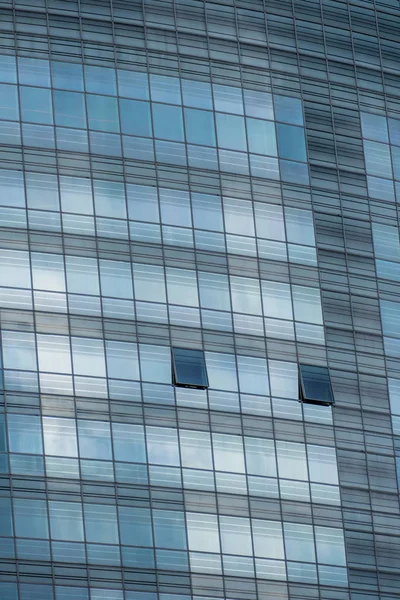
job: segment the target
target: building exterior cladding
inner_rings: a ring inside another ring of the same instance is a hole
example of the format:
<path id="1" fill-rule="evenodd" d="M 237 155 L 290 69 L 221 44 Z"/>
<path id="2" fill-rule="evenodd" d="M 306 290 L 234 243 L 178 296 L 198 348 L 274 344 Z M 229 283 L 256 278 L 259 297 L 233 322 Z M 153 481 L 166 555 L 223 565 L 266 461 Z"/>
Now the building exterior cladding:
<path id="1" fill-rule="evenodd" d="M 5 600 L 275 600 L 400 600 L 400 512 L 395 448 L 400 436 L 400 248 L 397 207 L 400 200 L 400 0 L 293 0 L 0 0 L 0 321 L 2 372 L 2 404 L 0 416 L 0 599 Z M 299 364 L 329 368 L 335 404 L 299 402 Z M 204 357 L 202 386 L 179 387 L 179 363 Z"/>

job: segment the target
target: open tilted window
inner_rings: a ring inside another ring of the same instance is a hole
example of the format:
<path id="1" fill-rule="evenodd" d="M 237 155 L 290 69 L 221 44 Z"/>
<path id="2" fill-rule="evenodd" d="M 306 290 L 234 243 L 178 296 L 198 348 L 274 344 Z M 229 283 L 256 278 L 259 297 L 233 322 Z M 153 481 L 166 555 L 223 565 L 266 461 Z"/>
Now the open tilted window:
<path id="1" fill-rule="evenodd" d="M 172 348 L 172 367 L 173 383 L 177 386 L 204 389 L 209 386 L 205 360 L 204 351 L 185 348 Z"/>
<path id="2" fill-rule="evenodd" d="M 334 403 L 334 399 L 329 371 L 327 367 L 312 365 L 307 365 L 301 364 L 299 367 L 299 385 L 300 401 L 328 405 Z"/>

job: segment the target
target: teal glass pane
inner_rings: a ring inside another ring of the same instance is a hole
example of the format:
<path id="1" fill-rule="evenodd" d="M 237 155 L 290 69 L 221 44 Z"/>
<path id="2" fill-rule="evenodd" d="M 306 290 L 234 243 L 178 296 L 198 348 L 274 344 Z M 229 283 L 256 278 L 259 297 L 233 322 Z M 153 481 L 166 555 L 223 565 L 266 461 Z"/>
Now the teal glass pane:
<path id="1" fill-rule="evenodd" d="M 119 132 L 118 108 L 117 99 L 115 98 L 104 96 L 87 94 L 87 99 L 89 126 L 90 129 L 98 130 L 106 132 Z"/>
<path id="2" fill-rule="evenodd" d="M 0 84 L 0 120 L 19 120 L 18 96 L 17 91 L 17 86 L 14 85 Z"/>
<path id="3" fill-rule="evenodd" d="M 249 152 L 253 153 L 273 156 L 277 155 L 275 124 L 271 121 L 267 121 L 250 118 L 246 118 L 248 138 Z"/>
<path id="4" fill-rule="evenodd" d="M 153 103 L 152 107 L 153 111 L 154 133 L 155 137 L 158 138 L 175 141 L 184 141 L 183 123 L 182 116 L 182 111 L 181 107 Z"/>
<path id="5" fill-rule="evenodd" d="M 67 90 L 78 91 L 84 91 L 83 68 L 81 64 L 75 64 L 67 62 L 51 61 L 52 73 L 52 79 L 53 87 Z"/>
<path id="6" fill-rule="evenodd" d="M 32 87 L 20 86 L 21 116 L 23 121 L 45 124 L 52 124 L 52 109 L 51 94 L 50 90 Z"/>
<path id="7" fill-rule="evenodd" d="M 189 143 L 211 146 L 215 146 L 215 133 L 214 116 L 212 112 L 208 111 L 193 109 L 185 109 L 185 116 L 186 136 Z"/>
<path id="8" fill-rule="evenodd" d="M 304 130 L 303 128 L 289 125 L 277 124 L 277 133 L 278 147 L 280 158 L 306 162 L 307 158 L 305 141 Z"/>
<path id="9" fill-rule="evenodd" d="M 146 137 L 150 137 L 152 136 L 150 104 L 146 102 L 124 99 L 120 99 L 121 129 L 124 134 L 134 135 Z"/>
<path id="10" fill-rule="evenodd" d="M 223 148 L 246 151 L 247 147 L 246 142 L 246 138 L 244 122 L 244 118 L 239 116 L 217 113 L 216 117 L 218 140 L 218 145 Z"/>
<path id="11" fill-rule="evenodd" d="M 84 94 L 75 92 L 55 91 L 53 93 L 55 120 L 56 125 L 61 126 L 79 128 L 86 128 L 86 111 Z"/>
<path id="12" fill-rule="evenodd" d="M 302 104 L 300 100 L 298 99 L 286 96 L 275 95 L 274 98 L 275 114 L 276 120 L 296 125 L 303 125 L 304 123 L 303 119 Z"/>

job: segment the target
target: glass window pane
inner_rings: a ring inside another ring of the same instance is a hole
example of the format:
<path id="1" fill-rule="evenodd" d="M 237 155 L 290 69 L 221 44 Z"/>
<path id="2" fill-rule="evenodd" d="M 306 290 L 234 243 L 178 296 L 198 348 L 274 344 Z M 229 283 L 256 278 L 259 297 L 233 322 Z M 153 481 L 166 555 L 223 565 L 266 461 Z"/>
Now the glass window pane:
<path id="1" fill-rule="evenodd" d="M 89 127 L 91 129 L 114 133 L 119 132 L 118 106 L 116 98 L 97 95 L 87 94 L 87 100 Z"/>
<path id="2" fill-rule="evenodd" d="M 39 370 L 43 372 L 61 373 L 68 374 L 72 372 L 71 362 L 70 338 L 66 336 L 50 335 L 37 334 L 37 342 L 39 366 Z"/>
<path id="3" fill-rule="evenodd" d="M 208 387 L 208 381 L 204 355 L 203 351 L 185 348 L 172 348 L 174 368 L 174 382 L 178 385 L 185 385 L 199 387 L 203 388 Z"/>
<path id="4" fill-rule="evenodd" d="M 209 384 L 211 388 L 212 388 L 230 391 L 237 391 L 238 387 L 237 378 L 235 357 L 234 355 L 211 352 L 205 352 Z"/>
<path id="5" fill-rule="evenodd" d="M 182 269 L 168 268 L 166 270 L 168 297 L 168 302 L 172 304 L 176 304 L 195 307 L 198 306 L 198 296 L 196 272 Z"/>
<path id="6" fill-rule="evenodd" d="M 27 415 L 9 414 L 7 418 L 9 443 L 10 451 L 12 452 L 32 454 L 42 454 L 43 452 L 41 422 L 40 417 L 32 415 Z"/>
<path id="7" fill-rule="evenodd" d="M 93 187 L 95 203 L 96 215 L 113 218 L 126 218 L 125 188 L 123 183 L 117 182 L 97 180 L 93 180 Z"/>
<path id="8" fill-rule="evenodd" d="M 62 456 L 67 457 L 77 457 L 78 454 L 77 445 L 76 423 L 74 419 L 59 418 L 51 417 L 43 417 L 43 431 L 45 451 L 46 455 Z"/>
<path id="9" fill-rule="evenodd" d="M 5 120 L 19 120 L 19 112 L 18 103 L 17 86 L 14 85 L 0 84 L 0 119 Z"/>
<path id="10" fill-rule="evenodd" d="M 163 510 L 153 510 L 154 533 L 155 537 L 155 546 L 174 549 L 186 549 L 186 533 L 185 522 L 183 512 Z"/>
<path id="11" fill-rule="evenodd" d="M 99 279 L 97 259 L 94 259 L 85 257 L 65 256 L 68 291 L 71 293 L 84 294 L 98 296 L 99 294 Z"/>
<path id="12" fill-rule="evenodd" d="M 16 498 L 13 500 L 14 508 L 15 532 L 18 537 L 31 538 L 49 538 L 47 510 L 46 502 L 42 500 Z"/>
<path id="13" fill-rule="evenodd" d="M 75 375 L 105 377 L 106 374 L 105 369 L 104 345 L 102 340 L 72 337 L 71 340 L 73 361 L 74 371 Z"/>
<path id="14" fill-rule="evenodd" d="M 111 439 L 110 426 L 109 422 L 94 421 L 79 419 L 77 423 L 78 425 L 79 448 L 81 457 L 86 458 L 112 460 Z"/>
<path id="15" fill-rule="evenodd" d="M 69 90 L 79 91 L 83 91 L 84 87 L 83 80 L 83 68 L 81 64 L 74 64 L 69 62 L 51 61 L 53 87 Z"/>
<path id="16" fill-rule="evenodd" d="M 17 83 L 16 60 L 15 56 L 1 55 L 0 58 L 0 81 L 7 83 Z"/>
<path id="17" fill-rule="evenodd" d="M 318 289 L 294 285 L 292 289 L 295 319 L 298 321 L 303 321 L 311 323 L 320 324 L 323 322 L 322 315 L 322 311 L 320 293 Z"/>
<path id="18" fill-rule="evenodd" d="M 50 90 L 30 87 L 21 86 L 20 89 L 21 115 L 23 121 L 45 124 L 52 124 L 53 119 L 52 114 L 52 107 L 51 94 Z"/>
<path id="19" fill-rule="evenodd" d="M 214 117 L 212 112 L 194 109 L 185 109 L 185 115 L 186 137 L 188 143 L 198 144 L 212 146 L 216 146 L 215 134 Z"/>
<path id="20" fill-rule="evenodd" d="M 275 449 L 274 441 L 262 438 L 256 438 L 244 437 L 246 456 L 246 465 L 248 474 L 270 477 L 276 477 L 277 475 Z"/>
<path id="21" fill-rule="evenodd" d="M 149 100 L 149 93 L 148 74 L 139 72 L 125 70 L 117 69 L 119 94 L 128 98 L 134 98 L 144 100 Z"/>
<path id="22" fill-rule="evenodd" d="M 86 91 L 97 94 L 105 94 L 116 95 L 116 84 L 115 69 L 89 65 L 85 65 Z"/>
<path id="23" fill-rule="evenodd" d="M 189 550 L 200 552 L 220 552 L 219 533 L 217 518 L 215 515 L 194 513 L 186 513 L 186 517 L 188 532 L 188 538 Z"/>
<path id="24" fill-rule="evenodd" d="M 118 528 L 116 507 L 108 505 L 100 505 L 85 503 L 84 504 L 85 527 L 87 542 L 100 543 L 118 544 Z"/>
<path id="25" fill-rule="evenodd" d="M 243 114 L 243 102 L 242 89 L 239 87 L 235 87 L 219 85 L 213 85 L 214 98 L 215 106 L 215 110 L 227 113 Z"/>
<path id="26" fill-rule="evenodd" d="M 252 526 L 254 546 L 254 555 L 265 558 L 284 559 L 284 550 L 283 543 L 282 524 L 278 522 L 262 520 L 260 519 L 252 519 Z"/>
<path id="27" fill-rule="evenodd" d="M 84 541 L 83 522 L 82 507 L 81 503 L 73 502 L 51 501 L 49 503 L 49 509 L 51 538 L 66 541 Z"/>
<path id="28" fill-rule="evenodd" d="M 80 128 L 86 128 L 86 112 L 84 94 L 73 92 L 54 91 L 53 95 L 55 118 L 55 124 L 60 126 Z"/>
<path id="29" fill-rule="evenodd" d="M 132 279 L 131 264 L 127 262 L 118 261 L 100 260 L 100 271 L 102 295 L 119 298 L 132 299 L 133 297 Z"/>
<path id="30" fill-rule="evenodd" d="M 251 556 L 253 554 L 252 547 L 252 542 L 250 526 L 250 520 L 246 518 L 242 518 L 225 516 L 220 516 L 220 528 L 221 536 L 222 552 L 227 554 Z"/>
<path id="31" fill-rule="evenodd" d="M 184 141 L 182 110 L 180 107 L 158 104 L 154 103 L 152 106 L 153 112 L 154 134 L 156 138 L 158 138 L 175 141 Z"/>
<path id="32" fill-rule="evenodd" d="M 23 332 L 9 331 L 2 330 L 2 343 L 4 367 L 10 369 L 33 370 L 34 372 L 37 368 L 36 359 L 36 346 L 33 334 Z"/>
<path id="33" fill-rule="evenodd" d="M 364 141 L 364 149 L 366 168 L 368 175 L 375 175 L 379 177 L 384 177 L 391 178 L 392 174 L 391 159 L 389 145 L 371 141 Z"/>
<path id="34" fill-rule="evenodd" d="M 237 473 L 245 473 L 245 467 L 243 447 L 243 441 L 241 437 L 237 436 L 221 434 L 213 434 L 212 436 L 215 465 L 215 469 L 219 471 L 225 471 Z"/>
<path id="35" fill-rule="evenodd" d="M 119 515 L 121 543 L 125 545 L 140 546 L 153 546 L 153 541 L 151 519 L 151 513 L 149 509 L 126 506 L 120 506 L 118 510 Z"/>
<path id="36" fill-rule="evenodd" d="M 141 373 L 143 381 L 148 381 L 156 383 L 171 383 L 171 356 L 169 347 L 144 344 L 140 344 L 140 357 Z"/>
<path id="37" fill-rule="evenodd" d="M 212 465 L 211 442 L 210 435 L 208 432 L 194 431 L 180 429 L 179 433 L 182 462 L 182 467 L 205 469 L 210 470 L 214 467 Z"/>
<path id="38" fill-rule="evenodd" d="M 249 314 L 262 314 L 261 306 L 260 289 L 259 280 L 241 277 L 231 277 L 231 286 L 233 310 L 237 312 Z"/>
<path id="39" fill-rule="evenodd" d="M 307 464 L 305 448 L 303 444 L 291 442 L 277 441 L 276 445 L 278 460 L 279 477 L 307 481 L 308 477 Z"/>
<path id="40" fill-rule="evenodd" d="M 290 123 L 296 125 L 303 125 L 303 120 L 302 105 L 300 100 L 295 98 L 284 96 L 275 95 L 274 98 L 275 112 L 276 120 L 285 122 Z"/>
<path id="41" fill-rule="evenodd" d="M 272 94 L 267 93 L 254 90 L 246 90 L 245 88 L 244 93 L 246 115 L 262 119 L 274 120 L 274 113 L 272 101 Z"/>
<path id="42" fill-rule="evenodd" d="M 272 156 L 276 156 L 277 154 L 275 127 L 274 123 L 270 121 L 265 121 L 257 119 L 246 118 L 249 149 L 249 151 L 253 153 Z"/>
<path id="43" fill-rule="evenodd" d="M 179 448 L 177 433 L 176 429 L 161 427 L 146 427 L 147 448 L 148 454 L 148 459 L 150 463 L 174 466 L 180 466 Z"/>
<path id="44" fill-rule="evenodd" d="M 228 276 L 216 273 L 208 273 L 200 271 L 198 273 L 200 300 L 202 308 L 207 308 L 219 310 L 230 310 L 230 298 Z"/>
<path id="45" fill-rule="evenodd" d="M 282 207 L 278 205 L 266 204 L 258 202 L 254 202 L 254 208 L 256 223 L 257 237 L 281 241 L 285 241 L 286 238 Z"/>
<path id="46" fill-rule="evenodd" d="M 107 372 L 109 377 L 118 379 L 135 380 L 139 380 L 139 369 L 138 352 L 136 344 L 118 341 L 106 340 Z"/>
<path id="47" fill-rule="evenodd" d="M 388 142 L 388 135 L 387 122 L 386 117 L 374 114 L 368 113 L 361 113 L 361 121 L 362 131 L 363 137 L 371 139 L 376 141 L 383 142 Z"/>
<path id="48" fill-rule="evenodd" d="M 212 110 L 213 106 L 212 101 L 211 85 L 209 83 L 185 79 L 182 79 L 183 102 L 185 106 L 188 106 Z"/>
<path id="49" fill-rule="evenodd" d="M 34 58 L 22 57 L 18 57 L 18 67 L 19 83 L 23 85 L 29 85 L 45 87 L 50 87 L 50 68 L 49 61 Z"/>
<path id="50" fill-rule="evenodd" d="M 310 481 L 335 485 L 338 485 L 338 477 L 336 455 L 335 449 L 330 447 L 313 445 L 307 445 L 308 463 L 309 465 Z"/>
<path id="51" fill-rule="evenodd" d="M 153 102 L 165 102 L 171 104 L 181 104 L 180 78 L 165 76 L 150 74 L 150 80 L 151 94 Z"/>
<path id="52" fill-rule="evenodd" d="M 391 143 L 400 146 L 400 120 L 390 118 L 389 120 L 388 118 L 389 129 L 390 139 Z"/>
<path id="53" fill-rule="evenodd" d="M 329 527 L 323 527 L 317 526 L 315 529 L 315 533 L 317 552 L 317 558 L 319 563 L 322 563 L 334 565 L 346 566 L 346 558 L 343 534 L 342 530 Z"/>
<path id="54" fill-rule="evenodd" d="M 314 365 L 300 365 L 302 397 L 305 400 L 311 400 L 332 403 L 333 401 L 333 395 L 329 372 L 328 368 Z"/>
<path id="55" fill-rule="evenodd" d="M 117 423 L 113 422 L 112 425 L 114 455 L 115 461 L 137 462 L 142 463 L 146 462 L 146 455 L 144 433 L 143 426 L 126 423 Z"/>
<path id="56" fill-rule="evenodd" d="M 304 128 L 296 127 L 289 125 L 277 124 L 277 135 L 279 154 L 281 158 L 306 162 L 307 158 L 304 132 Z"/>
<path id="57" fill-rule="evenodd" d="M 147 137 L 151 137 L 152 133 L 150 107 L 150 103 L 133 100 L 121 99 L 120 101 L 121 123 L 121 131 L 126 134 Z"/>
<path id="58" fill-rule="evenodd" d="M 315 562 L 314 538 L 312 526 L 308 525 L 291 523 L 284 523 L 285 544 L 287 557 L 288 560 L 300 561 Z"/>
<path id="59" fill-rule="evenodd" d="M 269 394 L 269 386 L 267 364 L 265 359 L 247 356 L 238 356 L 237 359 L 240 391 L 244 393 L 265 395 Z"/>
<path id="60" fill-rule="evenodd" d="M 247 148 L 244 121 L 243 117 L 217 113 L 216 115 L 216 119 L 218 138 L 218 145 L 221 147 L 236 150 L 246 151 Z"/>
<path id="61" fill-rule="evenodd" d="M 202 229 L 216 231 L 223 231 L 223 222 L 221 202 L 221 198 L 218 196 L 194 193 L 192 196 L 192 202 L 194 226 L 197 228 Z"/>

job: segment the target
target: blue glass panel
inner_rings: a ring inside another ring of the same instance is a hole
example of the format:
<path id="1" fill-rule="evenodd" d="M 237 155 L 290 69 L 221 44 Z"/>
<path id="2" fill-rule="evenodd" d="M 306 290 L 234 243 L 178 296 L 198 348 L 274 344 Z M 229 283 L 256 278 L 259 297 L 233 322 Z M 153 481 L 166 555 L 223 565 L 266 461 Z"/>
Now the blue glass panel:
<path id="1" fill-rule="evenodd" d="M 12 536 L 13 534 L 12 518 L 11 505 L 11 500 L 8 498 L 0 498 L 0 536 Z"/>
<path id="2" fill-rule="evenodd" d="M 50 90 L 30 87 L 21 86 L 20 89 L 21 111 L 22 120 L 35 123 L 52 124 L 52 109 L 51 94 Z"/>
<path id="3" fill-rule="evenodd" d="M 84 91 L 83 68 L 81 64 L 75 64 L 67 62 L 52 61 L 51 65 L 52 67 L 52 80 L 54 88 L 58 88 L 75 91 Z"/>
<path id="4" fill-rule="evenodd" d="M 181 97 L 180 82 L 179 78 L 152 74 L 150 77 L 151 97 L 153 102 L 163 102 L 181 105 Z"/>
<path id="5" fill-rule="evenodd" d="M 214 116 L 212 112 L 194 109 L 185 109 L 185 114 L 186 136 L 189 143 L 206 145 L 209 146 L 215 146 L 215 135 Z"/>
<path id="6" fill-rule="evenodd" d="M 370 175 L 374 175 L 378 177 L 384 177 L 391 178 L 392 176 L 391 160 L 389 146 L 390 145 L 371 141 L 365 141 L 364 146 L 365 160 L 367 173 Z"/>
<path id="7" fill-rule="evenodd" d="M 123 153 L 125 157 L 139 160 L 150 161 L 154 161 L 154 151 L 153 140 L 148 139 L 144 138 L 134 137 L 124 135 L 122 136 L 123 148 Z"/>
<path id="8" fill-rule="evenodd" d="M 86 128 L 86 114 L 84 94 L 75 92 L 54 91 L 53 95 L 55 118 L 55 124 L 61 126 L 81 128 Z"/>
<path id="9" fill-rule="evenodd" d="M 16 59 L 15 56 L 0 55 L 0 81 L 7 83 L 17 83 Z"/>
<path id="10" fill-rule="evenodd" d="M 133 135 L 148 137 L 151 137 L 152 133 L 151 123 L 150 106 L 149 102 L 144 102 L 132 100 L 122 99 L 120 101 L 121 127 L 122 133 Z"/>
<path id="11" fill-rule="evenodd" d="M 281 176 L 282 180 L 287 182 L 308 185 L 309 181 L 308 168 L 306 164 L 284 160 L 280 161 Z"/>
<path id="12" fill-rule="evenodd" d="M 217 113 L 216 118 L 218 138 L 218 143 L 220 147 L 227 148 L 234 150 L 246 150 L 247 147 L 246 142 L 246 138 L 244 122 L 244 118 L 239 116 Z"/>
<path id="13" fill-rule="evenodd" d="M 391 118 L 387 120 L 389 125 L 390 143 L 400 146 L 400 120 Z"/>
<path id="14" fill-rule="evenodd" d="M 18 120 L 19 118 L 18 98 L 17 91 L 17 86 L 13 85 L 0 84 L 0 119 L 11 120 Z"/>
<path id="15" fill-rule="evenodd" d="M 284 96 L 275 95 L 274 98 L 275 112 L 276 120 L 285 122 L 296 125 L 303 125 L 304 123 L 303 119 L 302 104 L 300 100 L 295 98 Z"/>
<path id="16" fill-rule="evenodd" d="M 394 175 L 395 179 L 400 180 L 400 146 L 392 146 L 391 148 L 393 167 Z"/>
<path id="17" fill-rule="evenodd" d="M 362 131 L 363 137 L 373 140 L 381 142 L 388 142 L 388 135 L 387 122 L 386 117 L 374 114 L 368 113 L 361 113 L 361 119 Z"/>
<path id="18" fill-rule="evenodd" d="M 152 546 L 153 544 L 152 528 L 151 523 L 151 514 L 149 509 L 125 506 L 121 506 L 119 509 L 119 517 L 121 536 L 121 543 L 125 545 L 144 546 Z"/>
<path id="19" fill-rule="evenodd" d="M 211 84 L 205 82 L 183 79 L 182 81 L 183 103 L 185 106 L 189 106 L 197 108 L 209 109 L 212 110 L 213 106 L 212 99 Z"/>
<path id="20" fill-rule="evenodd" d="M 18 57 L 18 65 L 19 83 L 23 85 L 30 85 L 46 87 L 50 87 L 50 67 L 48 61 L 34 58 L 22 57 Z"/>
<path id="21" fill-rule="evenodd" d="M 111 68 L 89 65 L 85 65 L 86 91 L 95 94 L 103 94 L 116 95 L 116 77 L 115 70 Z"/>
<path id="22" fill-rule="evenodd" d="M 159 104 L 153 103 L 153 110 L 154 132 L 155 137 L 169 140 L 180 141 L 184 141 L 182 110 L 180 107 Z"/>
<path id="23" fill-rule="evenodd" d="M 248 138 L 249 152 L 255 152 L 253 153 L 275 156 L 277 155 L 275 124 L 271 121 L 264 121 L 258 119 L 246 118 Z"/>
<path id="24" fill-rule="evenodd" d="M 20 586 L 20 600 L 54 600 L 53 589 L 53 585 L 37 584 L 31 584 L 21 583 Z"/>
<path id="25" fill-rule="evenodd" d="M 158 547 L 163 548 L 186 549 L 186 535 L 185 522 L 183 512 L 163 510 L 154 510 L 153 513 L 155 544 Z"/>
<path id="26" fill-rule="evenodd" d="M 29 499 L 15 498 L 13 502 L 14 504 L 14 512 L 16 535 L 19 537 L 42 538 L 49 538 L 48 526 L 48 522 L 46 502 L 41 500 L 33 500 Z"/>
<path id="27" fill-rule="evenodd" d="M 277 124 L 277 134 L 279 154 L 281 158 L 292 160 L 296 160 L 305 162 L 307 158 L 304 133 L 304 128 L 296 127 L 289 125 Z"/>
<path id="28" fill-rule="evenodd" d="M 119 132 L 118 109 L 117 99 L 104 96 L 87 94 L 87 100 L 88 110 L 89 128 L 106 132 Z"/>
<path id="29" fill-rule="evenodd" d="M 0 582 L 0 597 L 4 600 L 18 600 L 18 594 L 17 585 L 16 583 L 8 582 Z"/>
<path id="30" fill-rule="evenodd" d="M 149 100 L 149 90 L 148 77 L 147 73 L 124 70 L 118 70 L 118 79 L 119 95 L 124 96 L 128 98 L 132 98 L 144 100 Z"/>

